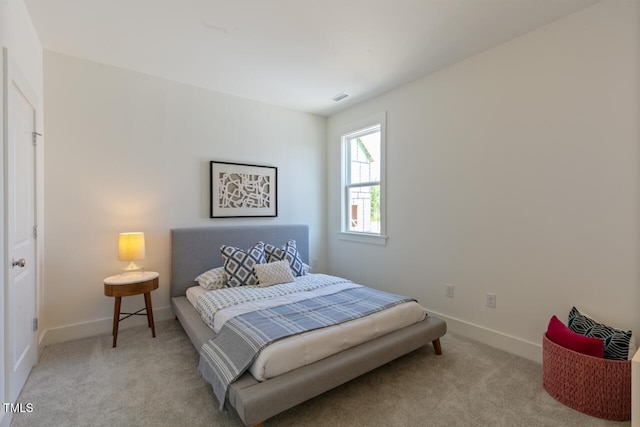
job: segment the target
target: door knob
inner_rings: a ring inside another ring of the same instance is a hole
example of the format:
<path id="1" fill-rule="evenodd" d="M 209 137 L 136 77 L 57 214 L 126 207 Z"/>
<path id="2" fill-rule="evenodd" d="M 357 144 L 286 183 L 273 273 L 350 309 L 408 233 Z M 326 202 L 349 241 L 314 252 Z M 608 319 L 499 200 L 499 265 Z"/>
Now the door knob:
<path id="1" fill-rule="evenodd" d="M 12 259 L 12 267 L 17 267 L 15 266 L 24 267 L 26 266 L 26 260 L 23 258 L 22 258 L 18 260 Z"/>

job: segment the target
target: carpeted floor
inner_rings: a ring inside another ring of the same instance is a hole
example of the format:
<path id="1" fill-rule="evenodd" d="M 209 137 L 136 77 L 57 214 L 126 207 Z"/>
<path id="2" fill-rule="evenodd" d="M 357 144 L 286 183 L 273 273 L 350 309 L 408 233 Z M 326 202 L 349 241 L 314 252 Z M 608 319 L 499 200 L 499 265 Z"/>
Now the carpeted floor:
<path id="1" fill-rule="evenodd" d="M 609 422 L 588 416 L 563 406 L 548 395 L 541 386 L 541 365 L 452 334 L 447 334 L 442 340 L 444 356 L 435 356 L 432 345 L 425 347 L 266 421 L 265 426 L 530 426 L 627 426 L 631 423 Z M 142 326 L 121 330 L 117 348 L 112 348 L 110 334 L 46 347 L 39 364 L 33 370 L 19 398 L 19 403 L 33 403 L 34 412 L 15 414 L 11 426 L 243 426 L 235 412 L 220 413 L 209 386 L 202 380 L 197 370 L 198 354 L 176 320 L 158 322 L 156 339 L 151 338 L 149 329 Z"/>

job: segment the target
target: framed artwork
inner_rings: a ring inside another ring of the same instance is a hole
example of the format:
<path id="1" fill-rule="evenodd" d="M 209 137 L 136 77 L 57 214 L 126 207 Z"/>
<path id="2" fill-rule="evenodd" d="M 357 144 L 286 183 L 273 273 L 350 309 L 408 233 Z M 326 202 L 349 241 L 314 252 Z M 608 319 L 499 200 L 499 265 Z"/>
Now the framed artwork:
<path id="1" fill-rule="evenodd" d="M 277 217 L 277 167 L 214 161 L 210 161 L 210 218 L 241 217 Z"/>

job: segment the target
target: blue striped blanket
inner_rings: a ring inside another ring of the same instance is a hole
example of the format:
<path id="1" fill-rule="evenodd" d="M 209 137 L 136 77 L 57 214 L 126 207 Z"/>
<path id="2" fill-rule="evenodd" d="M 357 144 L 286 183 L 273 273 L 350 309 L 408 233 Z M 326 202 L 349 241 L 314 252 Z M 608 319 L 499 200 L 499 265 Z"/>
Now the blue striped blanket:
<path id="1" fill-rule="evenodd" d="M 292 303 L 242 314 L 231 319 L 225 323 L 218 335 L 203 345 L 200 351 L 199 370 L 205 379 L 210 383 L 222 409 L 226 403 L 229 385 L 243 374 L 267 345 L 284 338 L 305 332 L 338 324 L 362 317 L 414 299 L 365 287 L 358 287 L 323 296 L 316 297 Z"/>

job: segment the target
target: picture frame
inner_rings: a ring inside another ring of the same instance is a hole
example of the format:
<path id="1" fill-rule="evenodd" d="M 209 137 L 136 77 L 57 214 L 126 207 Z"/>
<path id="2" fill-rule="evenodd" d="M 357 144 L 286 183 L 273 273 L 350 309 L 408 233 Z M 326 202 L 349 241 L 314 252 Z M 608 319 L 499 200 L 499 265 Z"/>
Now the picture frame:
<path id="1" fill-rule="evenodd" d="M 251 164 L 210 161 L 210 218 L 263 217 L 277 217 L 277 167 Z"/>

